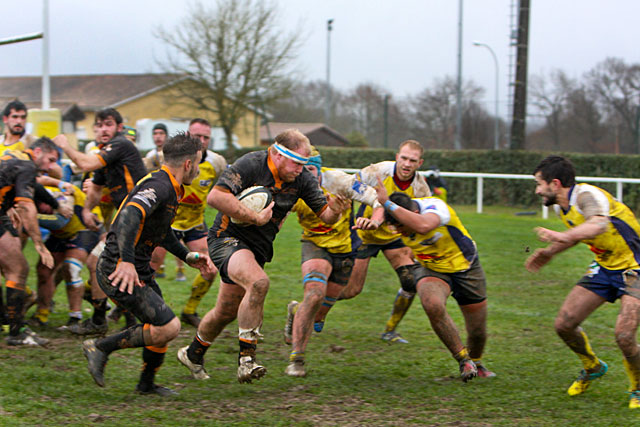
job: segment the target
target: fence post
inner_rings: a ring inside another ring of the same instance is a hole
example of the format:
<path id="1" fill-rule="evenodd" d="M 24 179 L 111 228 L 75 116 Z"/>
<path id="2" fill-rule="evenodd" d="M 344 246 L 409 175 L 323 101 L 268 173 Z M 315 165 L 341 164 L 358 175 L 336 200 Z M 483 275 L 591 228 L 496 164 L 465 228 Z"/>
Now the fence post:
<path id="1" fill-rule="evenodd" d="M 620 181 L 616 181 L 616 186 L 617 200 L 622 203 L 623 201 L 623 183 Z"/>
<path id="2" fill-rule="evenodd" d="M 482 176 L 478 176 L 477 181 L 477 213 L 482 213 L 483 211 L 483 178 Z"/>
<path id="3" fill-rule="evenodd" d="M 549 209 L 548 206 L 544 205 L 542 205 L 542 218 L 544 219 L 548 219 L 548 213 Z"/>

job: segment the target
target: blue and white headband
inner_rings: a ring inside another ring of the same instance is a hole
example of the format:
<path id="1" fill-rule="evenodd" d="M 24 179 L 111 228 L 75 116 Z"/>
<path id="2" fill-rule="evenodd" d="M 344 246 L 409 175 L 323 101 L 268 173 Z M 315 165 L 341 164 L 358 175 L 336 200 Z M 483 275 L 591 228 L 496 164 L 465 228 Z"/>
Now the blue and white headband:
<path id="1" fill-rule="evenodd" d="M 274 143 L 274 146 L 279 153 L 285 157 L 286 157 L 297 163 L 304 165 L 308 163 L 309 159 L 308 157 L 303 156 L 298 153 L 293 151 L 278 143 Z"/>

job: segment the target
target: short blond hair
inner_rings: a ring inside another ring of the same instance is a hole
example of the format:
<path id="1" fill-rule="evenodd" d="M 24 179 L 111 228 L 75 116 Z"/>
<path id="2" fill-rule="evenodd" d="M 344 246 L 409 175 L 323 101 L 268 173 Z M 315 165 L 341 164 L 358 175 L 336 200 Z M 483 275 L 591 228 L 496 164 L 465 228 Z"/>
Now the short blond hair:
<path id="1" fill-rule="evenodd" d="M 412 149 L 417 150 L 420 152 L 420 157 L 422 157 L 424 153 L 424 149 L 423 147 L 418 141 L 409 139 L 402 142 L 399 146 L 398 151 L 400 151 L 403 147 L 408 146 Z"/>
<path id="2" fill-rule="evenodd" d="M 311 151 L 311 145 L 309 139 L 301 132 L 297 129 L 290 128 L 284 131 L 279 134 L 275 137 L 274 142 L 279 144 L 291 150 L 297 150 L 302 147 L 305 147 L 307 152 L 306 155 L 308 156 Z"/>

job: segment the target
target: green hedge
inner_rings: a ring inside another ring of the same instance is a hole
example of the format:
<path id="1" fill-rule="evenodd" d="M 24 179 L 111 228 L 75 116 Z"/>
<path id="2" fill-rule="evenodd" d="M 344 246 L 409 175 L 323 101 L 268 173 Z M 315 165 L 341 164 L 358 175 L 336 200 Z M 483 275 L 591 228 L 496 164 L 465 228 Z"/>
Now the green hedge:
<path id="1" fill-rule="evenodd" d="M 426 170 L 432 165 L 437 165 L 441 171 L 452 172 L 468 172 L 530 174 L 539 162 L 550 153 L 544 152 L 520 151 L 468 150 L 461 151 L 439 150 L 430 150 L 425 153 L 422 170 Z M 578 176 L 591 176 L 637 178 L 640 174 L 637 173 L 640 157 L 636 155 L 589 154 L 573 153 L 556 153 L 568 158 L 573 162 Z M 540 200 L 534 193 L 533 177 L 531 181 L 523 180 L 484 179 L 484 205 L 504 205 L 522 207 L 539 206 Z M 373 163 L 394 159 L 396 150 L 386 149 L 318 147 L 325 166 L 340 168 L 361 168 Z M 446 178 L 449 188 L 449 201 L 454 204 L 476 204 L 476 180 L 468 178 Z M 623 184 L 623 201 L 634 210 L 640 210 L 640 184 Z M 243 154 L 253 150 L 241 149 L 227 155 L 227 159 L 231 162 Z M 615 196 L 615 183 L 592 183 L 610 192 Z"/>

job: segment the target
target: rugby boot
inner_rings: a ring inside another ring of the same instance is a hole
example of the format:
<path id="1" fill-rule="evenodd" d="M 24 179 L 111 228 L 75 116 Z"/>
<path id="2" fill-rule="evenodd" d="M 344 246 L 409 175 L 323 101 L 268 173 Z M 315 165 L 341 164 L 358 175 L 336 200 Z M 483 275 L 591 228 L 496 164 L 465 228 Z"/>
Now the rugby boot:
<path id="1" fill-rule="evenodd" d="M 108 354 L 97 348 L 95 344 L 96 340 L 93 339 L 83 341 L 83 352 L 88 362 L 88 370 L 97 385 L 101 387 L 105 387 L 104 376 L 104 371 L 108 358 Z"/>
<path id="2" fill-rule="evenodd" d="M 243 356 L 239 358 L 239 364 L 237 373 L 238 381 L 241 383 L 251 383 L 253 379 L 258 380 L 264 376 L 267 371 L 265 367 L 260 365 L 255 362 L 255 357 L 251 356 Z"/>
<path id="3" fill-rule="evenodd" d="M 36 333 L 27 328 L 23 328 L 23 329 L 18 335 L 14 336 L 9 335 L 6 339 L 7 344 L 13 346 L 20 346 L 24 345 L 29 346 L 46 346 L 49 342 L 49 340 L 38 336 Z"/>
<path id="4" fill-rule="evenodd" d="M 478 375 L 478 370 L 475 364 L 472 360 L 467 358 L 460 361 L 459 364 L 460 376 L 463 382 L 468 382 Z"/>
<path id="5" fill-rule="evenodd" d="M 197 329 L 201 321 L 201 319 L 197 313 L 190 314 L 183 312 L 182 312 L 180 317 L 183 322 L 190 325 L 194 326 Z"/>
<path id="6" fill-rule="evenodd" d="M 108 330 L 108 326 L 106 322 L 99 325 L 95 324 L 90 317 L 82 322 L 79 322 L 69 326 L 68 330 L 74 334 L 83 336 L 88 335 L 105 335 Z"/>
<path id="7" fill-rule="evenodd" d="M 190 370 L 191 374 L 194 379 L 203 380 L 209 379 L 210 377 L 204 368 L 203 364 L 198 364 L 191 361 L 188 357 L 187 351 L 189 347 L 185 345 L 185 347 L 179 349 L 177 353 L 177 358 L 179 362 Z"/>
<path id="8" fill-rule="evenodd" d="M 583 368 L 580 373 L 578 377 L 572 384 L 567 391 L 570 396 L 578 395 L 584 393 L 589 387 L 592 381 L 601 377 L 607 373 L 608 369 L 608 365 L 603 361 L 599 359 L 599 363 L 600 365 L 598 370 L 594 372 L 590 373 L 586 372 Z"/>
<path id="9" fill-rule="evenodd" d="M 636 409 L 640 408 L 640 390 L 634 390 L 636 391 L 631 391 L 630 394 L 629 409 Z"/>
<path id="10" fill-rule="evenodd" d="M 304 365 L 305 364 L 304 360 L 296 360 L 289 363 L 285 370 L 285 374 L 289 376 L 298 377 L 306 377 L 306 371 Z"/>
<path id="11" fill-rule="evenodd" d="M 491 371 L 482 364 L 480 363 L 476 363 L 477 373 L 477 377 L 480 378 L 492 378 L 498 376 L 493 372 Z"/>
<path id="12" fill-rule="evenodd" d="M 138 383 L 135 390 L 137 394 L 145 395 L 156 394 L 163 397 L 169 397 L 178 395 L 179 393 L 167 387 L 162 386 L 154 384 L 150 387 L 146 387 Z"/>
<path id="13" fill-rule="evenodd" d="M 287 308 L 287 318 L 284 329 L 284 342 L 289 345 L 291 345 L 292 341 L 293 324 L 295 317 L 295 313 L 299 305 L 297 301 L 293 300 L 288 303 Z"/>
<path id="14" fill-rule="evenodd" d="M 387 342 L 390 344 L 396 343 L 405 344 L 409 344 L 408 340 L 404 339 L 401 335 L 394 330 L 392 331 L 384 332 L 380 335 L 382 340 Z"/>

